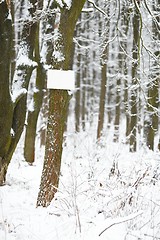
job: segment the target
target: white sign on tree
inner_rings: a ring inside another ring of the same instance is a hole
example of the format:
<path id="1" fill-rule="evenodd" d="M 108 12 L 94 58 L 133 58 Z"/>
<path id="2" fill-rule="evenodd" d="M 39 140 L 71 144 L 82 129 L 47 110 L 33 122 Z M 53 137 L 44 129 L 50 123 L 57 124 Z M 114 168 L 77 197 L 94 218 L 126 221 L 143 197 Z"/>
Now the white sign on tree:
<path id="1" fill-rule="evenodd" d="M 75 88 L 75 74 L 73 70 L 56 70 L 50 69 L 48 70 L 47 87 L 49 89 L 53 89 L 70 90 L 74 90 Z"/>

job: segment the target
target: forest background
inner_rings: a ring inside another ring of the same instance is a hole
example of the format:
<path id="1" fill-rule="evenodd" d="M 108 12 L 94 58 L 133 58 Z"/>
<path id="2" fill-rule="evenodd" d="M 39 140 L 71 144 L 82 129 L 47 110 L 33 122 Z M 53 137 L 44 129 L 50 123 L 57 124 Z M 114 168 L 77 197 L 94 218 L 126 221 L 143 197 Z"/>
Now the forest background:
<path id="1" fill-rule="evenodd" d="M 1 1 L 1 89 L 1 137 L 0 142 L 1 168 L 0 180 L 2 185 L 5 180 L 7 169 L 17 144 L 25 126 L 24 158 L 30 163 L 34 162 L 36 132 L 39 113 L 41 118 L 46 119 L 48 102 L 47 97 L 46 83 L 47 69 L 52 67 L 58 69 L 74 69 L 76 73 L 76 90 L 74 94 L 74 108 L 70 111 L 75 113 L 74 128 L 76 132 L 83 131 L 89 126 L 96 123 L 97 140 L 106 135 L 110 127 L 114 124 L 113 141 L 117 143 L 120 139 L 120 126 L 125 123 L 125 137 L 123 141 L 129 145 L 130 151 L 134 152 L 143 145 L 153 150 L 159 148 L 158 138 L 159 112 L 159 7 L 158 1 L 143 2 L 137 1 L 103 1 L 97 5 L 91 1 L 87 1 L 83 9 L 84 2 L 79 3 L 75 1 L 71 2 L 51 1 L 25 1 L 17 2 Z M 60 168 L 65 117 L 67 113 L 67 103 L 70 97 L 64 91 L 56 92 L 49 96 L 53 111 L 49 109 L 48 131 L 46 149 L 52 149 L 55 153 L 55 161 Z M 44 130 L 42 126 L 39 130 L 44 141 Z M 57 138 L 55 145 L 50 147 L 49 143 Z M 55 176 L 54 185 L 58 186 L 58 181 Z M 46 158 L 52 153 L 46 150 Z M 57 169 L 56 176 L 61 169 Z M 79 20 L 77 19 L 82 9 Z M 52 136 L 48 133 L 53 132 Z"/>
<path id="2" fill-rule="evenodd" d="M 62 126 L 66 122 L 65 127 L 60 133 L 67 132 L 70 128 L 77 133 L 94 131 L 94 138 L 101 147 L 104 139 L 111 135 L 110 142 L 126 144 L 130 152 L 136 152 L 143 148 L 148 148 L 155 152 L 160 149 L 159 138 L 159 83 L 159 42 L 160 38 L 159 19 L 159 0 L 147 1 L 140 1 L 136 0 L 130 1 L 103 0 L 97 3 L 90 0 L 81 2 L 77 1 L 20 1 L 0 1 L 0 29 L 1 33 L 0 58 L 0 71 L 1 75 L 0 86 L 0 128 L 1 132 L 0 145 L 0 184 L 4 184 L 8 167 L 24 129 L 24 158 L 29 164 L 33 164 L 35 160 L 36 136 L 41 138 L 41 146 L 52 140 L 46 136 L 47 117 L 52 115 L 48 107 L 51 96 L 46 88 L 47 70 L 52 67 L 66 69 L 73 69 L 76 73 L 76 88 L 71 100 L 67 92 L 56 95 L 61 99 L 62 96 L 67 99 L 64 105 L 64 111 L 62 115 Z M 59 34 L 60 29 L 67 39 L 71 40 L 67 32 L 73 34 L 73 46 L 69 48 L 70 59 L 65 62 L 62 55 L 63 51 L 68 51 Z M 58 146 L 60 150 L 56 175 L 60 174 L 62 147 L 62 140 Z M 40 194 L 36 205 L 48 205 L 55 194 L 44 202 Z M 70 18 L 74 12 L 74 3 L 81 13 L 74 16 L 74 21 Z M 70 100 L 70 105 L 68 113 L 68 126 L 65 116 L 67 112 L 67 104 Z M 58 187 L 58 180 L 55 178 L 54 187 Z M 45 159 L 50 154 L 46 150 Z M 71 33 L 69 29 L 74 29 Z M 73 26 L 69 24 L 74 22 Z M 56 126 L 57 130 L 61 128 Z"/>

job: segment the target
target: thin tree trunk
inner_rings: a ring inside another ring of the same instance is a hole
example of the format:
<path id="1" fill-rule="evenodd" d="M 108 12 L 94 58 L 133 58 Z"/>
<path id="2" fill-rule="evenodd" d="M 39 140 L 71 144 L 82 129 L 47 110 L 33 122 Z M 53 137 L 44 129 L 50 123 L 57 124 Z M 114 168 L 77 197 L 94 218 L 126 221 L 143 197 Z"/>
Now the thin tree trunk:
<path id="1" fill-rule="evenodd" d="M 98 122 L 97 135 L 97 139 L 100 139 L 101 135 L 102 137 L 104 121 L 105 109 L 106 94 L 107 82 L 107 64 L 108 58 L 109 46 L 108 42 L 109 38 L 110 24 L 110 20 L 108 16 L 108 19 L 106 19 L 105 30 L 105 38 L 103 42 L 103 50 L 101 56 L 101 85 L 100 96 L 99 109 Z M 109 16 L 109 6 L 107 10 Z"/>
<path id="2" fill-rule="evenodd" d="M 114 142 L 118 142 L 119 140 L 119 132 L 120 116 L 120 106 L 121 94 L 120 96 L 121 92 L 120 90 L 121 88 L 121 79 L 119 78 L 117 79 L 116 92 L 116 106 L 115 113 L 114 128 L 114 136 L 113 138 Z M 119 69 L 121 69 L 121 66 L 119 66 Z"/>
<path id="3" fill-rule="evenodd" d="M 36 86 L 36 90 L 33 95 L 33 111 L 31 110 L 28 111 L 27 121 L 25 138 L 24 151 L 24 157 L 27 162 L 31 164 L 34 162 L 35 158 L 35 142 L 36 136 L 37 122 L 41 106 L 42 106 L 43 94 L 44 84 L 46 75 L 42 65 L 39 61 L 37 69 Z"/>
<path id="4" fill-rule="evenodd" d="M 98 122 L 97 135 L 97 139 L 100 139 L 101 135 L 102 137 L 103 130 L 104 120 L 105 104 L 106 92 L 107 76 L 107 64 L 103 64 L 103 66 L 101 66 L 101 91 L 100 96 L 99 109 Z"/>
<path id="5" fill-rule="evenodd" d="M 130 131 L 130 150 L 131 152 L 135 152 L 137 149 L 137 120 L 138 116 L 136 115 L 138 114 L 137 107 L 137 102 L 138 92 L 137 94 L 138 88 L 138 84 L 137 79 L 138 75 L 139 57 L 139 52 L 140 28 L 140 17 L 139 13 L 140 14 L 136 6 L 135 6 L 135 10 L 133 18 L 133 41 L 132 56 L 133 60 L 132 61 L 132 81 L 131 100 L 131 112 Z M 134 4 L 136 5 L 136 4 L 140 3 L 136 0 L 138 2 Z"/>
<path id="6" fill-rule="evenodd" d="M 76 87 L 77 89 L 75 95 L 75 102 L 76 100 L 75 107 L 75 126 L 76 132 L 79 132 L 80 130 L 80 107 L 81 93 L 80 89 L 81 83 L 81 73 L 80 68 L 81 62 L 80 64 L 81 60 L 81 55 L 78 51 L 77 62 L 77 68 Z"/>
<path id="7" fill-rule="evenodd" d="M 26 130 L 24 148 L 24 157 L 27 162 L 31 164 L 34 162 L 35 158 L 35 144 L 36 134 L 37 122 L 40 110 L 42 103 L 43 95 L 43 91 L 45 83 L 46 74 L 42 63 L 41 62 L 40 52 L 39 33 L 40 30 L 38 26 L 37 28 L 36 38 L 35 45 L 35 58 L 38 65 L 37 70 L 36 82 L 35 86 L 36 88 L 34 93 L 33 96 L 32 104 L 31 108 L 34 108 L 28 111 L 27 121 Z M 40 7 L 42 8 L 42 1 Z"/>
<path id="8" fill-rule="evenodd" d="M 76 132 L 79 132 L 80 130 L 80 125 L 81 109 L 81 88 L 80 90 L 81 86 L 81 66 L 82 54 L 81 54 L 79 45 L 77 45 L 76 48 L 76 68 L 77 72 L 76 77 L 76 85 L 75 102 L 75 128 Z M 79 23 L 77 27 L 76 35 L 79 35 L 80 28 Z M 79 22 L 81 19 L 80 17 Z"/>

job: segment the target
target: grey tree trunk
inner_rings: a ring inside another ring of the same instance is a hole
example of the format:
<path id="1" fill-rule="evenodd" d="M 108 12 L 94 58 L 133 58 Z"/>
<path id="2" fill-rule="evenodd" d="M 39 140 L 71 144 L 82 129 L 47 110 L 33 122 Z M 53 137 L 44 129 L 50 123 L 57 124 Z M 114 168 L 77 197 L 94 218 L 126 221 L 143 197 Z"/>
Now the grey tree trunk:
<path id="1" fill-rule="evenodd" d="M 138 86 L 139 88 L 137 79 L 138 77 L 139 59 L 139 50 L 140 44 L 139 46 L 140 36 L 140 14 L 138 9 L 135 4 L 139 4 L 139 1 L 135 1 L 134 13 L 133 20 L 133 39 L 132 58 L 132 81 L 131 100 L 131 112 L 130 131 L 130 150 L 131 152 L 135 152 L 137 149 L 137 113 L 138 115 L 137 106 L 138 88 Z"/>
<path id="2" fill-rule="evenodd" d="M 109 39 L 110 25 L 109 10 L 109 6 L 107 10 L 108 14 L 108 18 L 106 18 L 105 31 L 105 37 L 103 43 L 103 48 L 101 56 L 101 81 L 100 96 L 99 107 L 98 122 L 97 135 L 97 139 L 100 139 L 101 135 L 102 137 L 104 121 L 105 111 L 106 94 L 107 82 L 107 65 L 109 49 L 109 45 L 108 43 Z"/>

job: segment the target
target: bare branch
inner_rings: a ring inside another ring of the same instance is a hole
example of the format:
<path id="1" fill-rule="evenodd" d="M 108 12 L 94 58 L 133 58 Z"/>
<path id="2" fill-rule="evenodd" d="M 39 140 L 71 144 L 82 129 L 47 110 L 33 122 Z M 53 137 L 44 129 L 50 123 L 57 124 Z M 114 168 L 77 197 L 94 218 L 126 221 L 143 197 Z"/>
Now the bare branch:
<path id="1" fill-rule="evenodd" d="M 97 10 L 103 14 L 103 15 L 108 16 L 107 13 L 97 6 L 94 1 L 90 0 L 87 1 L 92 4 Z"/>
<path id="2" fill-rule="evenodd" d="M 119 224 L 129 221 L 143 214 L 143 211 L 140 211 L 140 212 L 128 215 L 128 216 L 120 218 L 117 220 L 118 219 L 112 220 L 115 222 L 111 222 L 99 235 L 100 236 L 107 230 L 113 226 Z"/>

